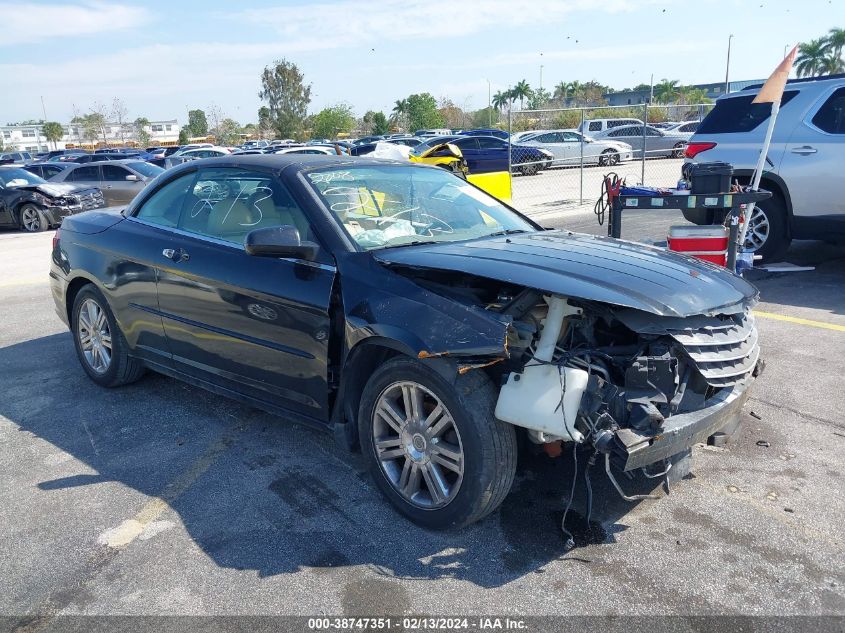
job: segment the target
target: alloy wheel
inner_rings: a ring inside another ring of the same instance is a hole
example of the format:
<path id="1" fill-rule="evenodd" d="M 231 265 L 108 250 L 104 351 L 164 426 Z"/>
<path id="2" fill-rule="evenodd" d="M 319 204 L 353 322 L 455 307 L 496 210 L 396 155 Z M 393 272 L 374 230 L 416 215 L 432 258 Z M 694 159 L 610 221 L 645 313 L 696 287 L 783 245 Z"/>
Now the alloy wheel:
<path id="1" fill-rule="evenodd" d="M 464 452 L 459 432 L 452 416 L 441 400 L 430 391 L 416 382 L 404 381 L 391 384 L 380 394 L 374 407 L 372 429 L 376 458 L 383 473 L 394 489 L 408 502 L 424 509 L 441 508 L 452 501 L 460 489 L 464 471 Z"/>
<path id="2" fill-rule="evenodd" d="M 28 205 L 21 210 L 21 222 L 26 231 L 37 232 L 41 227 L 42 218 L 41 217 L 38 210 L 34 206 Z"/>
<path id="3" fill-rule="evenodd" d="M 756 251 L 764 245 L 769 236 L 770 228 L 769 219 L 759 207 L 755 206 L 748 224 L 744 247 Z"/>
<path id="4" fill-rule="evenodd" d="M 100 374 L 107 372 L 111 364 L 112 352 L 112 340 L 107 317 L 103 308 L 94 299 L 86 299 L 80 308 L 78 315 L 78 339 L 86 362 L 92 370 Z"/>

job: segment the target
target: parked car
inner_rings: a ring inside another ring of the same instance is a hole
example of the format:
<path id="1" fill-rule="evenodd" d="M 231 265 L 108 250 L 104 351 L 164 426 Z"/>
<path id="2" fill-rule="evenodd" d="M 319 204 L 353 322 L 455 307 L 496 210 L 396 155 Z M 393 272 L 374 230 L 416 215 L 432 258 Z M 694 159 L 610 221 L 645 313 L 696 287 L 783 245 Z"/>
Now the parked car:
<path id="1" fill-rule="evenodd" d="M 48 180 L 60 172 L 70 167 L 73 163 L 65 162 L 35 162 L 31 163 L 23 164 L 23 168 L 32 173 L 46 180 Z"/>
<path id="2" fill-rule="evenodd" d="M 604 140 L 624 142 L 632 147 L 634 158 L 642 157 L 644 150 L 646 158 L 663 157 L 683 158 L 685 147 L 692 134 L 671 133 L 649 126 L 645 126 L 645 134 L 641 125 L 615 127 L 595 134 L 594 139 L 599 140 Z"/>
<path id="3" fill-rule="evenodd" d="M 280 154 L 325 155 L 337 155 L 337 152 L 332 147 L 322 146 L 300 146 L 298 147 L 291 147 L 277 150 L 273 153 Z"/>
<path id="4" fill-rule="evenodd" d="M 53 162 L 61 157 L 71 155 L 78 155 L 86 153 L 82 150 L 72 148 L 72 149 L 53 150 L 48 152 L 44 160 Z"/>
<path id="5" fill-rule="evenodd" d="M 691 134 L 697 131 L 701 121 L 689 121 L 675 124 L 669 127 L 663 129 L 667 132 L 672 133 L 678 132 L 679 133 L 687 133 Z"/>
<path id="6" fill-rule="evenodd" d="M 437 146 L 447 143 L 459 148 L 469 174 L 487 172 L 508 172 L 508 142 L 500 138 L 489 136 L 463 135 L 459 136 L 436 137 L 411 149 L 411 160 L 450 167 L 455 159 L 446 152 L 437 152 Z M 533 175 L 550 166 L 554 158 L 553 154 L 547 150 L 529 145 L 511 144 L 511 161 L 514 172 L 526 175 Z"/>
<path id="7" fill-rule="evenodd" d="M 119 160 L 123 160 L 127 158 L 126 155 L 116 152 L 103 152 L 95 153 L 89 153 L 70 155 L 63 157 L 69 162 L 73 162 L 82 164 L 87 163 Z"/>
<path id="8" fill-rule="evenodd" d="M 369 143 L 354 145 L 348 152 L 354 156 L 364 156 L 370 154 L 375 151 L 379 142 L 399 145 L 403 145 L 409 147 L 417 147 L 425 141 L 425 137 L 403 137 L 399 138 L 385 139 Z"/>
<path id="9" fill-rule="evenodd" d="M 329 432 L 352 448 L 358 444 L 376 485 L 399 512 L 427 528 L 454 528 L 477 521 L 497 509 L 512 487 L 520 447 L 534 443 L 593 453 L 610 476 L 646 468 L 655 474 L 685 460 L 692 445 L 718 432 L 733 433 L 759 370 L 757 333 L 750 309 L 757 299 L 756 288 L 727 270 L 687 256 L 629 242 L 544 228 L 445 170 L 399 162 L 339 157 L 268 156 L 223 157 L 176 167 L 137 197 L 122 214 L 109 210 L 68 217 L 54 240 L 50 277 L 57 313 L 69 326 L 80 366 L 96 385 L 115 387 L 139 380 L 147 369 L 160 372 Z"/>
<path id="10" fill-rule="evenodd" d="M 221 146 L 208 146 L 204 147 L 181 150 L 173 154 L 171 158 L 193 159 L 217 157 L 227 155 L 231 153 L 229 149 Z"/>
<path id="11" fill-rule="evenodd" d="M 159 167 L 146 162 L 133 159 L 118 160 L 74 165 L 50 178 L 50 182 L 65 182 L 92 187 L 99 187 L 102 191 L 107 206 L 126 205 L 152 180 L 165 170 Z"/>
<path id="12" fill-rule="evenodd" d="M 180 155 L 187 151 L 203 148 L 210 148 L 215 146 L 210 143 L 195 143 L 193 144 L 189 144 L 182 146 L 180 146 L 178 150 L 171 155 L 175 155 L 173 156 Z"/>
<path id="13" fill-rule="evenodd" d="M 90 155 L 88 151 L 74 149 L 67 152 L 67 153 L 48 158 L 46 162 L 74 162 L 81 157 Z"/>
<path id="14" fill-rule="evenodd" d="M 34 160 L 32 156 L 29 152 L 8 152 L 0 154 L 0 164 L 16 163 L 21 162 L 26 162 Z"/>
<path id="15" fill-rule="evenodd" d="M 507 131 L 496 129 L 475 129 L 473 130 L 464 130 L 459 133 L 459 135 L 468 136 L 490 136 L 505 140 L 507 140 L 509 136 Z"/>
<path id="16" fill-rule="evenodd" d="M 365 136 L 355 140 L 352 145 L 357 145 L 370 143 L 374 143 L 385 138 L 385 135 L 368 135 L 370 136 Z"/>
<path id="17" fill-rule="evenodd" d="M 62 223 L 64 218 L 75 213 L 99 208 L 105 206 L 102 194 L 98 188 L 84 185 L 58 184 L 51 183 L 23 168 L 15 166 L 0 166 L 0 226 L 7 228 L 18 228 L 30 232 L 39 232 Z"/>
<path id="18" fill-rule="evenodd" d="M 585 119 L 577 129 L 581 132 L 594 137 L 600 133 L 605 132 L 613 128 L 623 126 L 640 125 L 644 124 L 641 120 L 633 118 L 607 118 L 605 119 Z"/>
<path id="19" fill-rule="evenodd" d="M 576 166 L 581 164 L 583 147 L 583 164 L 615 165 L 621 162 L 631 160 L 633 156 L 631 144 L 607 139 L 597 140 L 573 130 L 554 130 L 539 133 L 524 139 L 521 144 L 531 146 L 540 147 L 549 151 L 554 155 L 554 162 L 551 166 Z"/>
<path id="20" fill-rule="evenodd" d="M 511 142 L 518 143 L 540 134 L 551 131 L 552 130 L 529 130 L 515 133 L 510 136 Z"/>
<path id="21" fill-rule="evenodd" d="M 787 81 L 761 183 L 762 188 L 773 192 L 773 197 L 758 204 L 749 222 L 745 246 L 761 255 L 766 261 L 776 261 L 784 255 L 792 239 L 823 239 L 833 241 L 845 241 L 845 199 L 836 186 L 845 163 L 845 76 L 839 75 Z M 719 98 L 714 108 L 704 119 L 687 147 L 687 162 L 725 161 L 733 165 L 735 177 L 743 184 L 749 183 L 761 149 L 770 111 L 769 104 L 753 104 L 752 100 L 759 90 L 759 85 Z M 699 224 L 721 223 L 724 215 L 710 212 L 694 213 L 684 210 L 686 219 Z"/>

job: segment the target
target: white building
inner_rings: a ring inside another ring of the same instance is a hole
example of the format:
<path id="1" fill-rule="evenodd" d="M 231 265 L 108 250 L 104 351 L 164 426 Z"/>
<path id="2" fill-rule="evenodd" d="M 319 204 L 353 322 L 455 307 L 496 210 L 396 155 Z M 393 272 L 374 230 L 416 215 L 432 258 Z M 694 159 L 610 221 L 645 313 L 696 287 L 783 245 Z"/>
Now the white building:
<path id="1" fill-rule="evenodd" d="M 54 148 L 52 143 L 48 143 L 43 134 L 40 122 L 27 124 L 12 124 L 0 126 L 4 150 L 14 151 L 45 152 L 54 149 L 65 149 L 69 147 L 104 147 L 102 135 L 96 139 L 88 138 L 82 125 L 71 123 L 64 125 L 64 135 Z M 177 145 L 180 127 L 176 118 L 172 120 L 153 121 L 144 128 L 150 138 L 149 145 Z M 137 134 L 133 124 L 127 123 L 121 126 L 116 123 L 107 123 L 106 128 L 107 146 L 137 145 Z"/>

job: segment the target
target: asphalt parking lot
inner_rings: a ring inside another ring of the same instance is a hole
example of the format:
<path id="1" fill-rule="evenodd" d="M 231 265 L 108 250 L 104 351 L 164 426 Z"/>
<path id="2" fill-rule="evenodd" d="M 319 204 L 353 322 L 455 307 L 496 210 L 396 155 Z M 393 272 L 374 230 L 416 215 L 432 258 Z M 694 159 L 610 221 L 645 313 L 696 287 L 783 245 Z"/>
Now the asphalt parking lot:
<path id="1" fill-rule="evenodd" d="M 758 382 L 735 441 L 726 448 L 696 447 L 693 474 L 658 500 L 627 503 L 618 497 L 598 467 L 593 470 L 595 500 L 592 523 L 585 522 L 585 490 L 579 482 L 569 524 L 579 546 L 567 553 L 559 525 L 573 473 L 572 458 L 527 460 L 502 508 L 481 523 L 456 533 L 428 533 L 393 512 L 371 483 L 359 458 L 336 447 L 331 437 L 155 374 L 125 389 L 103 390 L 89 381 L 76 361 L 70 335 L 54 313 L 47 278 L 51 234 L 0 233 L 0 297 L 4 326 L 0 331 L 0 371 L 4 380 L 0 404 L 0 566 L 3 580 L 0 614 L 23 618 L 14 625 L 48 630 L 58 616 L 73 614 L 335 614 L 374 615 L 428 614 L 595 615 L 658 614 L 845 615 L 845 424 L 840 416 L 845 406 L 845 249 L 814 242 L 794 244 L 789 261 L 817 266 L 815 272 L 754 275 L 762 294 L 758 321 L 767 370 Z M 646 211 L 626 216 L 623 237 L 660 241 L 676 218 L 666 211 Z M 591 212 L 573 211 L 553 224 L 583 231 L 602 232 Z M 622 480 L 631 493 L 663 490 L 649 479 Z"/>

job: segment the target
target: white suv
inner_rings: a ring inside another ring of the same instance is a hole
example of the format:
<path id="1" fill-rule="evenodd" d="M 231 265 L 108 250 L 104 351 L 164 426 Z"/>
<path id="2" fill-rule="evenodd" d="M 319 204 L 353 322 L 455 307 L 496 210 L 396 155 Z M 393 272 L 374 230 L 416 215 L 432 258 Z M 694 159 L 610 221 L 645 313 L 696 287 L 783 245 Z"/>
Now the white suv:
<path id="1" fill-rule="evenodd" d="M 784 93 L 760 187 L 773 192 L 774 197 L 760 204 L 750 219 L 746 245 L 770 261 L 780 258 L 786 251 L 792 239 L 845 240 L 845 196 L 838 188 L 845 163 L 845 74 L 788 81 Z M 758 159 L 771 108 L 770 104 L 751 104 L 759 85 L 720 98 L 689 141 L 685 154 L 688 162 L 724 161 L 733 165 L 735 178 L 742 183 L 748 183 Z M 721 223 L 725 217 L 709 210 L 684 210 L 685 218 L 697 224 Z"/>

